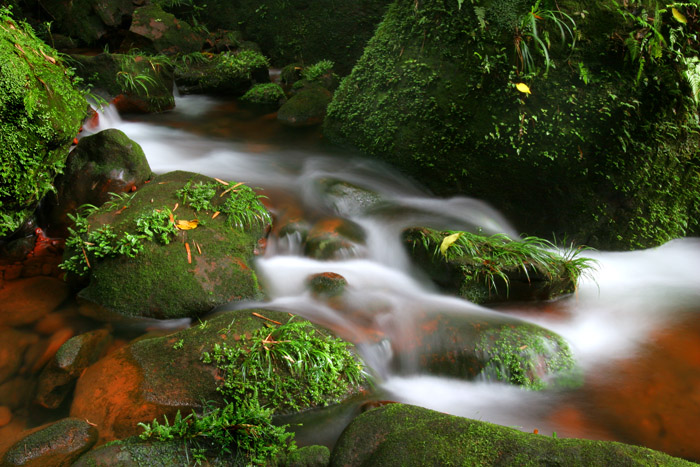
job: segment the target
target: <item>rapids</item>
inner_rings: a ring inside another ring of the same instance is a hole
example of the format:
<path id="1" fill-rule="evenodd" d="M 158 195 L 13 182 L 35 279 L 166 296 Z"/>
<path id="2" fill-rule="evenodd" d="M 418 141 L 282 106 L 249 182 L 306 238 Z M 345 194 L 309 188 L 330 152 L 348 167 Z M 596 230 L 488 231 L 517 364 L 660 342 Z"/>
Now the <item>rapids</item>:
<path id="1" fill-rule="evenodd" d="M 617 414 L 613 405 L 624 399 L 647 401 L 637 394 L 659 390 L 629 367 L 639 361 L 652 361 L 656 345 L 667 330 L 700 327 L 700 239 L 679 239 L 654 249 L 624 253 L 589 251 L 584 254 L 597 260 L 597 269 L 580 283 L 577 293 L 554 302 L 483 307 L 438 293 L 421 273 L 412 267 L 398 237 L 403 227 L 424 226 L 517 235 L 517 230 L 501 214 L 482 201 L 463 197 L 440 199 L 385 166 L 355 156 L 328 152 L 318 141 L 318 134 L 306 132 L 301 139 L 276 127 L 274 119 L 258 118 L 255 128 L 227 114 L 238 110 L 208 97 L 178 97 L 176 110 L 165 115 L 144 117 L 141 121 L 124 121 L 110 108 L 100 115 L 100 124 L 93 132 L 109 127 L 119 128 L 143 147 L 152 169 L 158 173 L 182 169 L 262 188 L 273 212 L 283 205 L 295 204 L 309 223 L 328 216 L 350 219 L 364 228 L 367 244 L 349 252 L 342 261 L 321 261 L 304 257 L 298 240 L 292 236 L 270 237 L 265 255 L 255 264 L 270 300 L 262 305 L 293 312 L 336 329 L 344 337 L 356 343 L 378 382 L 377 395 L 450 413 L 551 435 L 620 440 L 662 449 L 684 444 L 680 438 L 668 440 L 680 429 L 670 427 L 678 420 L 659 422 L 658 439 L 648 436 L 643 426 L 666 409 Z M 392 340 L 406 338 L 416 331 L 416 315 L 441 311 L 497 320 L 504 312 L 558 332 L 570 343 L 580 368 L 581 388 L 531 391 L 488 381 L 468 382 L 429 375 L 408 355 L 400 360 L 400 371 L 392 364 Z M 314 299 L 303 285 L 309 273 L 334 272 L 346 277 L 352 313 L 336 309 Z M 323 182 L 330 180 L 345 182 L 377 194 L 378 200 L 369 207 L 356 200 L 329 196 Z M 674 399 L 676 418 L 690 414 L 697 421 L 700 403 L 682 383 L 658 397 Z M 700 370 L 700 359 L 691 356 L 672 377 L 681 379 Z M 632 388 L 632 394 L 614 392 Z M 681 448 L 675 455 L 689 454 Z"/>

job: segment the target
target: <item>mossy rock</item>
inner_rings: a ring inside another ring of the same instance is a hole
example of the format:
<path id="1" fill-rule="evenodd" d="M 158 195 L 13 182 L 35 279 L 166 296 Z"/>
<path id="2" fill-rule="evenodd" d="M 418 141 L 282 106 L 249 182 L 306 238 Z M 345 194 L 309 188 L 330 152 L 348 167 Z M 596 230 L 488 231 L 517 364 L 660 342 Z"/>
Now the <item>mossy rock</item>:
<path id="1" fill-rule="evenodd" d="M 692 466 L 696 464 L 649 449 L 617 442 L 559 438 L 521 432 L 515 429 L 441 413 L 413 406 L 400 404 L 389 404 L 366 412 L 355 418 L 341 436 L 332 452 L 330 466 L 353 466 L 368 465 L 401 466 L 444 465 L 498 466 L 526 465 L 531 466 L 611 466 Z"/>
<path id="2" fill-rule="evenodd" d="M 92 135 L 81 138 L 78 145 L 69 155 L 64 173 L 58 176 L 55 182 L 57 195 L 46 197 L 41 210 L 46 212 L 48 225 L 54 236 L 68 237 L 67 229 L 73 224 L 66 215 L 74 214 L 79 207 L 85 204 L 100 206 L 111 199 L 112 195 L 131 191 L 143 185 L 153 175 L 145 155 L 140 145 L 126 136 L 122 131 L 115 129 L 107 129 Z"/>
<path id="3" fill-rule="evenodd" d="M 507 240 L 501 236 L 492 237 L 465 233 L 461 236 L 469 239 L 469 243 L 478 254 L 472 255 L 453 246 L 448 248 L 444 254 L 440 251 L 443 239 L 455 234 L 426 228 L 411 228 L 404 231 L 402 235 L 406 250 L 415 265 L 424 270 L 433 281 L 444 291 L 480 304 L 513 301 L 550 300 L 575 291 L 578 279 L 583 271 L 572 265 L 566 258 L 545 249 L 546 245 L 534 245 L 529 249 L 511 248 L 512 245 L 520 246 L 519 240 Z"/>
<path id="4" fill-rule="evenodd" d="M 46 193 L 53 189 L 52 184 L 56 174 L 62 170 L 71 144 L 86 114 L 87 104 L 82 94 L 76 90 L 71 81 L 71 72 L 62 63 L 56 51 L 39 40 L 27 26 L 17 23 L 3 13 L 0 14 L 0 119 L 0 237 L 10 234 L 29 216 Z"/>
<path id="5" fill-rule="evenodd" d="M 390 163 L 421 182 L 438 195 L 461 194 L 487 200 L 508 217 L 520 232 L 552 239 L 553 235 L 598 248 L 627 249 L 653 246 L 698 231 L 700 204 L 700 177 L 697 170 L 700 133 L 696 117 L 697 107 L 678 59 L 666 56 L 644 66 L 638 79 L 639 63 L 630 66 L 622 39 L 635 32 L 635 26 L 616 11 L 612 2 L 557 2 L 557 6 L 574 18 L 581 35 L 573 52 L 554 41 L 549 54 L 552 64 L 546 74 L 536 43 L 530 42 L 530 51 L 541 72 L 527 77 L 518 65 L 518 54 L 513 45 L 521 21 L 528 20 L 534 0 L 483 1 L 477 7 L 430 0 L 417 4 L 395 1 L 356 66 L 335 93 L 324 124 L 324 134 L 331 142 L 360 149 L 365 154 Z M 558 36 L 555 23 L 539 20 L 540 32 L 549 27 L 551 36 Z M 523 80 L 532 94 L 521 93 L 514 85 Z M 668 12 L 662 21 L 674 22 Z"/>
<path id="6" fill-rule="evenodd" d="M 332 97 L 332 93 L 318 83 L 313 83 L 306 86 L 300 91 L 295 94 L 279 109 L 277 118 L 279 122 L 285 125 L 293 127 L 299 127 L 314 126 L 322 123 L 325 117 L 327 107 L 331 101 Z"/>
<path id="7" fill-rule="evenodd" d="M 52 30 L 77 39 L 84 45 L 94 45 L 99 42 L 107 43 L 112 47 L 116 48 L 123 38 L 122 28 L 127 28 L 131 21 L 135 6 L 133 0 L 75 0 L 68 2 L 60 0 L 48 0 L 40 2 L 40 9 L 47 14 L 51 21 Z M 38 6 L 31 12 L 35 14 L 39 8 Z"/>
<path id="8" fill-rule="evenodd" d="M 241 98 L 242 101 L 253 104 L 273 108 L 277 108 L 286 102 L 286 97 L 283 89 L 278 84 L 272 83 L 263 83 L 255 85 L 244 94 Z"/>
<path id="9" fill-rule="evenodd" d="M 232 301 L 258 298 L 261 294 L 256 275 L 251 266 L 258 240 L 262 237 L 264 226 L 260 223 L 253 223 L 242 228 L 231 225 L 227 215 L 222 214 L 212 219 L 214 212 L 196 211 L 175 193 L 189 182 L 215 185 L 222 188 L 216 193 L 222 193 L 225 187 L 208 177 L 192 173 L 177 171 L 156 177 L 129 199 L 106 204 L 87 218 L 92 231 L 109 225 L 118 238 L 126 238 L 126 234 L 141 235 L 137 229 L 137 221 L 155 210 L 178 210 L 172 215 L 181 220 L 199 220 L 199 226 L 190 230 L 179 230 L 168 244 L 143 239 L 143 250 L 132 258 L 126 255 L 109 255 L 103 258 L 91 257 L 88 271 L 89 285 L 78 293 L 79 298 L 93 303 L 99 306 L 80 308 L 87 314 L 102 319 L 116 319 L 120 317 L 148 317 L 161 319 L 199 316 L 215 307 Z M 63 259 L 80 260 L 81 253 L 68 248 Z M 227 198 L 216 195 L 211 200 L 215 209 L 222 207 Z"/>
<path id="10" fill-rule="evenodd" d="M 178 66 L 175 70 L 175 79 L 181 93 L 188 94 L 207 94 L 237 96 L 244 94 L 253 84 L 269 82 L 268 61 L 262 54 L 253 50 L 241 49 L 235 52 L 223 52 L 219 54 L 215 54 L 204 60 L 190 63 L 185 66 Z"/>
<path id="11" fill-rule="evenodd" d="M 133 13 L 133 17 L 125 43 L 130 48 L 136 48 L 150 52 L 172 55 L 177 54 L 186 54 L 200 51 L 204 42 L 202 37 L 195 33 L 187 22 L 179 20 L 173 15 L 164 11 L 156 3 L 136 8 Z"/>
<path id="12" fill-rule="evenodd" d="M 221 406 L 236 401 L 225 389 L 234 387 L 241 379 L 241 368 L 236 366 L 237 374 L 233 375 L 217 363 L 204 358 L 207 353 L 214 355 L 222 347 L 247 349 L 253 343 L 271 346 L 280 345 L 269 337 L 276 328 L 289 322 L 308 325 L 319 336 L 333 336 L 330 332 L 287 313 L 261 309 L 245 309 L 223 313 L 195 326 L 167 336 L 138 340 L 110 354 L 90 367 L 78 381 L 71 410 L 72 417 L 86 417 L 100 426 L 100 442 L 126 438 L 143 432 L 137 423 L 150 423 L 155 418 L 162 424 L 164 415 L 172 422 L 178 409 L 184 417 L 194 410 L 200 413 L 206 404 Z M 236 394 L 235 398 L 256 397 L 261 405 L 273 408 L 275 415 L 294 413 L 341 401 L 362 389 L 354 383 L 341 377 L 337 379 L 335 388 L 311 387 L 304 377 L 291 375 L 289 360 L 274 357 L 272 352 L 271 371 L 283 379 L 277 380 L 267 373 L 267 368 L 246 367 L 248 378 L 257 382 L 242 386 L 242 392 Z M 352 344 L 347 344 L 343 359 L 349 358 L 358 365 Z M 334 354 L 333 363 L 339 368 L 348 363 Z M 310 395 L 320 392 L 321 402 Z"/>
<path id="13" fill-rule="evenodd" d="M 467 380 L 478 379 L 515 385 L 532 390 L 561 386 L 571 387 L 580 384 L 579 377 L 571 350 L 567 342 L 559 335 L 542 327 L 503 315 L 456 314 L 447 312 L 439 312 L 416 316 L 416 327 L 421 333 L 407 332 L 392 343 L 394 358 L 392 363 L 396 371 L 401 374 L 419 372 Z"/>
<path id="14" fill-rule="evenodd" d="M 70 56 L 76 62 L 76 73 L 92 86 L 95 93 L 108 100 L 115 98 L 114 104 L 121 112 L 150 113 L 155 113 L 173 109 L 175 104 L 173 93 L 174 75 L 172 66 L 165 64 L 161 64 L 159 59 L 148 55 L 139 53 L 129 54 L 121 54 L 101 53 L 95 56 L 77 55 Z"/>
<path id="15" fill-rule="evenodd" d="M 229 29 L 240 27 L 245 35 L 258 43 L 276 66 L 283 66 L 289 63 L 302 61 L 312 63 L 324 59 L 331 59 L 337 64 L 339 73 L 348 73 L 354 63 L 362 53 L 364 47 L 385 11 L 389 0 L 351 0 L 331 4 L 327 2 L 272 0 L 262 5 L 255 0 L 237 0 L 234 4 L 236 8 L 235 20 L 239 23 L 230 25 Z"/>

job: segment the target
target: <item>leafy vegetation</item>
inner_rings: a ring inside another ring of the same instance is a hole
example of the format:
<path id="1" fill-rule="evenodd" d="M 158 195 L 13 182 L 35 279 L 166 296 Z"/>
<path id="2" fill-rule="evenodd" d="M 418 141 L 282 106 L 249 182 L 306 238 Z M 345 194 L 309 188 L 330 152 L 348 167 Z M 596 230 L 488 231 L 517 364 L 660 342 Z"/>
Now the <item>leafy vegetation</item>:
<path id="1" fill-rule="evenodd" d="M 271 423 L 272 410 L 260 406 L 256 399 L 250 398 L 239 404 L 227 404 L 221 408 L 208 405 L 200 416 L 193 412 L 183 418 L 179 410 L 171 425 L 166 416 L 162 424 L 155 420 L 150 424 L 138 423 L 144 430 L 140 437 L 144 440 L 154 439 L 160 441 L 185 440 L 195 463 L 205 462 L 209 456 L 217 458 L 229 458 L 233 457 L 243 465 L 265 465 L 266 461 L 273 459 L 282 452 L 292 452 L 295 448 L 292 433 L 286 431 L 286 426 L 276 426 Z"/>
<path id="2" fill-rule="evenodd" d="M 71 81 L 73 75 L 72 70 L 64 66 L 57 52 L 37 38 L 31 27 L 23 22 L 14 20 L 10 9 L 2 5 L 0 12 L 0 106 L 0 236 L 10 234 L 28 217 L 44 195 L 53 189 L 54 176 L 62 171 L 69 147 L 78 130 L 86 112 L 86 100 Z"/>
<path id="3" fill-rule="evenodd" d="M 278 104 L 286 98 L 284 91 L 277 83 L 262 83 L 255 85 L 242 96 L 240 100 L 257 104 Z"/>
<path id="4" fill-rule="evenodd" d="M 322 334 L 307 321 L 291 321 L 276 327 L 259 329 L 249 338 L 241 337 L 241 341 L 234 346 L 216 344 L 211 352 L 204 352 L 202 358 L 204 363 L 215 363 L 223 375 L 223 382 L 219 390 L 227 398 L 239 403 L 249 398 L 266 400 L 273 407 L 299 409 L 301 405 L 325 405 L 346 393 L 348 384 L 359 385 L 364 379 L 362 368 L 348 350 L 348 345 L 342 340 Z"/>
<path id="5" fill-rule="evenodd" d="M 230 227 L 243 228 L 257 225 L 264 226 L 271 222 L 270 214 L 260 200 L 266 197 L 256 193 L 253 189 L 241 182 L 219 183 L 214 182 L 204 183 L 196 183 L 188 182 L 182 189 L 178 190 L 177 194 L 183 202 L 197 211 L 217 211 L 226 216 L 226 222 Z M 216 208 L 212 202 L 217 195 L 221 197 L 228 195 L 222 204 Z"/>
<path id="6" fill-rule="evenodd" d="M 310 82 L 315 81 L 327 74 L 332 72 L 334 66 L 334 62 L 330 60 L 321 60 L 312 65 L 303 68 L 301 72 L 303 78 Z"/>
<path id="7" fill-rule="evenodd" d="M 168 69 L 172 69 L 173 65 L 173 61 L 168 57 L 162 54 L 156 55 L 145 54 L 136 49 L 131 49 L 127 54 L 121 55 L 119 63 L 121 68 L 117 73 L 116 78 L 123 91 L 123 92 L 138 95 L 144 95 L 148 97 L 151 91 L 160 85 L 160 75 Z"/>

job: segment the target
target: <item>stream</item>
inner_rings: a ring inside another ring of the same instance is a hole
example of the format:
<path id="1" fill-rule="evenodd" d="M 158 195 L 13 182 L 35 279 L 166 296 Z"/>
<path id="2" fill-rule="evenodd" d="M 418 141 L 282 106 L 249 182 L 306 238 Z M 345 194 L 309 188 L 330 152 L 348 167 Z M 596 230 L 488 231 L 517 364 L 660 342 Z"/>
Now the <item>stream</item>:
<path id="1" fill-rule="evenodd" d="M 518 231 L 501 214 L 482 201 L 465 197 L 437 198 L 411 180 L 378 163 L 325 148 L 318 129 L 292 130 L 279 126 L 273 115 L 259 115 L 236 104 L 200 96 L 178 97 L 174 112 L 121 119 L 111 108 L 101 115 L 99 129 L 118 127 L 142 146 L 154 173 L 185 170 L 260 187 L 274 213 L 298 212 L 309 225 L 327 219 L 348 219 L 362 227 L 367 241 L 345 250 L 342 259 L 321 261 L 304 256 L 298 237 L 271 234 L 265 254 L 256 261 L 256 268 L 270 300 L 262 306 L 292 312 L 330 327 L 355 344 L 378 381 L 376 398 L 399 401 L 551 436 L 616 440 L 651 447 L 700 462 L 700 452 L 695 435 L 700 419 L 700 238 L 679 239 L 655 249 L 623 253 L 588 251 L 584 254 L 598 261 L 596 270 L 581 282 L 576 294 L 551 302 L 507 304 L 485 307 L 440 294 L 410 261 L 400 240 L 400 231 L 411 226 L 503 233 L 517 237 Z M 529 321 L 559 333 L 569 342 L 579 366 L 580 382 L 576 387 L 531 391 L 491 381 L 465 381 L 428 374 L 411 355 L 393 356 L 395 343 L 421 333 L 420 320 L 434 312 L 497 321 L 503 314 Z M 349 285 L 346 300 L 353 310 L 339 310 L 313 298 L 304 285 L 309 274 L 332 271 L 345 277 Z M 348 418 L 331 411 L 331 416 L 305 422 L 306 430 L 298 435 L 316 442 L 342 429 Z M 374 201 L 328 192 L 328 181 L 341 182 L 375 193 Z"/>

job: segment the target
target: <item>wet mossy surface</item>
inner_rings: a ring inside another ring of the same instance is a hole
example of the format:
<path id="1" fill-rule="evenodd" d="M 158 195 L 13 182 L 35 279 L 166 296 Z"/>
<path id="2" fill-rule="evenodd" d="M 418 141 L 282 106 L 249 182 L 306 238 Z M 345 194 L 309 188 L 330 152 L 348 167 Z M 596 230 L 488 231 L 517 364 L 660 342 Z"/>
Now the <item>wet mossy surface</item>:
<path id="1" fill-rule="evenodd" d="M 520 231 L 552 239 L 552 233 L 598 248 L 627 249 L 654 246 L 680 236 L 697 232 L 700 191 L 696 107 L 686 80 L 676 64 L 661 60 L 644 68 L 641 79 L 636 79 L 638 68 L 626 62 L 624 45 L 614 40 L 616 34 L 626 38 L 630 27 L 608 2 L 559 2 L 558 6 L 575 18 L 581 36 L 573 53 L 553 47 L 549 55 L 555 66 L 532 76 L 518 70 L 514 40 L 517 23 L 530 12 L 531 1 L 481 2 L 476 6 L 464 4 L 462 8 L 431 0 L 422 3 L 394 2 L 353 71 L 336 91 L 324 125 L 324 133 L 334 143 L 361 149 L 366 154 L 388 162 L 422 182 L 439 195 L 462 194 L 488 200 L 509 217 Z M 521 94 L 513 84 L 524 81 L 533 94 Z"/>
<path id="2" fill-rule="evenodd" d="M 216 306 L 237 300 L 254 299 L 262 295 L 251 265 L 258 239 L 263 236 L 263 226 L 256 224 L 242 228 L 229 225 L 225 213 L 213 218 L 214 212 L 196 212 L 175 193 L 188 183 L 216 183 L 213 179 L 193 173 L 177 171 L 157 177 L 135 193 L 130 200 L 115 201 L 89 216 L 90 229 L 95 230 L 109 224 L 119 239 L 127 233 L 134 234 L 139 217 L 157 210 L 176 210 L 173 215 L 182 220 L 198 220 L 200 225 L 190 230 L 177 230 L 168 245 L 149 240 L 143 241 L 143 251 L 132 257 L 125 255 L 114 255 L 94 261 L 89 268 L 89 285 L 79 293 L 79 297 L 99 305 L 96 316 L 106 318 L 115 316 L 165 318 L 176 318 L 197 316 L 207 312 Z M 222 206 L 227 198 L 216 195 L 212 200 L 215 207 Z M 79 252 L 67 250 L 65 258 L 79 256 Z"/>
<path id="3" fill-rule="evenodd" d="M 615 442 L 560 438 L 521 432 L 511 428 L 449 415 L 418 407 L 400 404 L 391 404 L 365 412 L 358 416 L 342 434 L 332 453 L 330 466 L 382 465 L 387 466 L 455 465 L 486 466 L 568 466 L 577 465 L 600 466 L 691 466 L 696 464 L 645 448 Z"/>
<path id="4" fill-rule="evenodd" d="M 7 13 L 0 11 L 0 116 L 0 237 L 11 233 L 28 217 L 45 194 L 52 189 L 53 178 L 63 169 L 70 145 L 77 134 L 87 110 L 86 100 L 71 82 L 71 72 L 62 63 L 56 51 L 39 40 L 27 25 L 16 23 Z"/>

